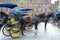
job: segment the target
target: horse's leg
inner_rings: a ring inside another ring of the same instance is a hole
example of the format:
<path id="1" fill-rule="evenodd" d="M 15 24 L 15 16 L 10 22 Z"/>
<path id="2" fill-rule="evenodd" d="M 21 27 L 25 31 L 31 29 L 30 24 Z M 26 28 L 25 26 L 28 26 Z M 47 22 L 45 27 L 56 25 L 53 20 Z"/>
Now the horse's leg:
<path id="1" fill-rule="evenodd" d="M 35 35 L 37 35 L 38 24 L 39 23 L 35 22 Z"/>
<path id="2" fill-rule="evenodd" d="M 51 23 L 55 24 L 56 23 L 56 19 L 55 16 L 52 20 L 53 22 Z"/>
<path id="3" fill-rule="evenodd" d="M 24 27 L 26 26 L 22 25 L 21 24 L 21 28 L 20 26 L 22 36 L 24 36 L 24 32 L 22 31 L 24 31 Z"/>
<path id="4" fill-rule="evenodd" d="M 39 23 L 35 22 L 35 30 L 39 29 L 38 28 L 38 24 Z"/>
<path id="5" fill-rule="evenodd" d="M 58 29 L 59 27 L 59 19 L 57 20 L 58 22 Z"/>
<path id="6" fill-rule="evenodd" d="M 48 20 L 47 18 L 45 21 L 45 30 L 46 32 L 46 28 Z"/>

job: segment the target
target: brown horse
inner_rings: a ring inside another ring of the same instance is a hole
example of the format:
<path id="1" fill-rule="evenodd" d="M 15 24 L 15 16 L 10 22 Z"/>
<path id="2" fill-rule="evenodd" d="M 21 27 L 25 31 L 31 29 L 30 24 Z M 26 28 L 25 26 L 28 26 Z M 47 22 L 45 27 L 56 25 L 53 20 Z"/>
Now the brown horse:
<path id="1" fill-rule="evenodd" d="M 38 21 L 33 18 L 35 17 L 31 16 L 24 16 L 23 18 L 25 22 L 25 24 L 28 24 L 26 25 L 31 24 L 28 26 L 32 26 L 35 25 L 35 30 L 37 30 L 38 25 Z"/>

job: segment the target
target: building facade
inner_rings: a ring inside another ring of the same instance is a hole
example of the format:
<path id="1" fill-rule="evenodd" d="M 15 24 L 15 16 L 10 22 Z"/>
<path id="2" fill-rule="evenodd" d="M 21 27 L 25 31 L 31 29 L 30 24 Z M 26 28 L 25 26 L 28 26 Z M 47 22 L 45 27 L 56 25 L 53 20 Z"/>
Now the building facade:
<path id="1" fill-rule="evenodd" d="M 58 0 L 54 2 L 56 3 L 55 4 L 51 4 L 52 11 L 54 11 L 58 8 L 59 4 L 59 0 Z"/>
<path id="2" fill-rule="evenodd" d="M 14 4 L 19 4 L 19 6 L 15 8 L 16 9 L 16 8 L 21 8 L 24 7 L 24 8 L 31 8 L 34 9 L 32 13 L 34 13 L 34 14 L 46 13 L 51 11 L 51 0 L 0 0 L 1 3 L 14 3 Z M 3 11 L 10 11 L 10 9 L 7 9 L 5 8 L 6 10 Z M 4 8 L 3 8 L 4 9 Z"/>

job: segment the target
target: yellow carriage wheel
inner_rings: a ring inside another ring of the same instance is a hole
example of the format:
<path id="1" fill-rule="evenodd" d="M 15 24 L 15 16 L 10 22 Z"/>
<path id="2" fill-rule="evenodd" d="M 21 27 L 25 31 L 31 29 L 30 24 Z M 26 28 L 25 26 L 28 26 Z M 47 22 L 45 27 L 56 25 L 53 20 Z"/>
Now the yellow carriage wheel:
<path id="1" fill-rule="evenodd" d="M 10 33 L 12 38 L 19 38 L 19 37 L 21 33 L 21 31 L 19 27 L 15 26 L 11 28 Z"/>
<path id="2" fill-rule="evenodd" d="M 5 25 L 2 30 L 2 33 L 6 36 L 10 36 L 10 27 L 7 26 L 9 25 Z"/>
<path id="3" fill-rule="evenodd" d="M 26 25 L 25 30 L 28 30 L 28 26 L 30 25 Z"/>
<path id="4" fill-rule="evenodd" d="M 30 28 L 28 23 L 25 28 L 25 30 L 33 29 L 32 28 L 32 26 L 30 26 Z"/>

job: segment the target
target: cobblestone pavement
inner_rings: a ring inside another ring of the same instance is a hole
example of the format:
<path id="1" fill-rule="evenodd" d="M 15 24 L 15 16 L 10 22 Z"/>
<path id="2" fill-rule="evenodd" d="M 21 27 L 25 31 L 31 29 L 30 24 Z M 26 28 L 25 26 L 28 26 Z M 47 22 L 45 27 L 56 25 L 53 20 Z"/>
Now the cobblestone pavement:
<path id="1" fill-rule="evenodd" d="M 34 25 L 33 28 L 31 30 L 27 30 L 24 34 L 26 35 L 24 36 L 20 36 L 20 37 L 16 39 L 12 39 L 14 38 L 4 36 L 0 30 L 0 40 L 60 40 L 60 30 L 57 26 L 50 23 L 47 24 L 47 31 L 44 30 L 44 23 L 42 22 L 43 23 L 39 23 L 38 28 L 38 30 L 36 32 L 34 29 Z M 36 33 L 37 33 L 37 34 L 36 35 Z"/>

